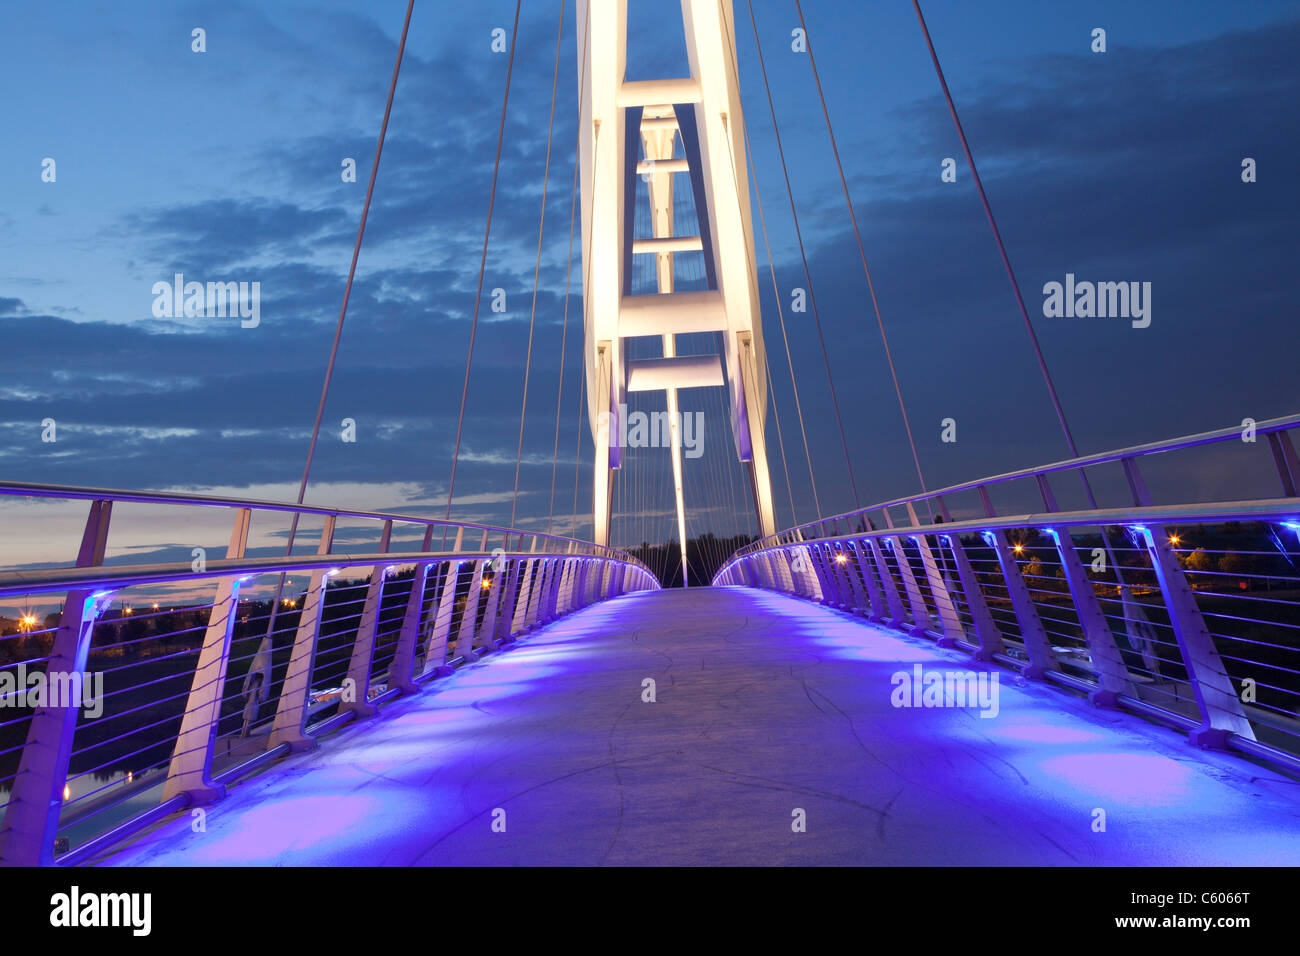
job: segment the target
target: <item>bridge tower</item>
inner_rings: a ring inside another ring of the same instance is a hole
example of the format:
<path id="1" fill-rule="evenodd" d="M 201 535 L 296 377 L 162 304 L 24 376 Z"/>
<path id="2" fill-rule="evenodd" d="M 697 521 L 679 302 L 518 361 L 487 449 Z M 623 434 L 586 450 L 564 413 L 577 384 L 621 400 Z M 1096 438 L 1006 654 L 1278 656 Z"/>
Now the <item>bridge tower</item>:
<path id="1" fill-rule="evenodd" d="M 576 0 L 580 89 L 579 149 L 586 376 L 589 420 L 595 446 L 593 474 L 593 541 L 608 544 L 612 482 L 623 461 L 619 440 L 628 392 L 663 391 L 671 425 L 671 450 L 679 536 L 685 573 L 685 532 L 678 389 L 726 386 L 735 453 L 745 466 L 762 535 L 776 531 L 764 434 L 767 386 L 752 235 L 742 106 L 739 98 L 731 0 L 680 0 L 690 77 L 626 81 L 627 0 Z M 674 254 L 701 251 L 706 275 L 703 291 L 677 291 L 674 287 Z M 722 332 L 723 355 L 678 356 L 675 336 L 701 332 Z M 698 235 L 679 235 L 674 229 L 673 186 L 691 189 L 699 224 Z M 632 295 L 632 263 L 637 256 L 654 256 L 657 292 Z M 626 339 L 652 336 L 662 342 L 662 358 L 627 360 Z M 634 234 L 639 183 L 649 189 L 652 235 Z M 679 138 L 683 155 L 674 155 Z"/>

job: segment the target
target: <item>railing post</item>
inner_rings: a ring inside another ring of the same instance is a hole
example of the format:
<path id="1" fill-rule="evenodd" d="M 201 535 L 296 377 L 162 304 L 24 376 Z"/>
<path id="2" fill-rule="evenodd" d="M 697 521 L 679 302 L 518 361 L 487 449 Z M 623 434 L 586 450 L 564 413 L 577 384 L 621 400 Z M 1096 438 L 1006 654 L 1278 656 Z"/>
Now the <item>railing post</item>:
<path id="1" fill-rule="evenodd" d="M 843 577 L 847 581 L 849 590 L 852 595 L 852 602 L 846 609 L 854 613 L 869 613 L 869 601 L 864 591 L 864 586 L 857 568 L 857 556 L 850 539 L 839 544 L 838 556 L 842 556 L 844 560 L 839 564 Z"/>
<path id="2" fill-rule="evenodd" d="M 555 602 L 559 600 L 560 582 L 564 569 L 563 558 L 550 558 L 547 562 L 546 591 L 542 593 L 542 605 L 538 610 L 537 616 L 539 623 L 548 624 L 555 620 Z"/>
<path id="3" fill-rule="evenodd" d="M 1118 694 L 1137 696 L 1128 671 L 1103 612 L 1091 581 L 1087 578 L 1068 529 L 1047 528 L 1055 543 L 1069 591 L 1073 600 L 1077 617 L 1097 675 L 1098 689 L 1090 695 L 1090 701 L 1099 706 L 1116 707 Z"/>
<path id="4" fill-rule="evenodd" d="M 498 571 L 497 577 L 503 581 L 503 591 L 500 598 L 495 629 L 495 638 L 502 643 L 507 643 L 512 639 L 516 598 L 518 593 L 519 582 L 523 561 L 518 559 L 509 560 L 505 573 Z"/>
<path id="5" fill-rule="evenodd" d="M 496 637 L 501 595 L 505 582 L 505 575 L 496 566 L 498 558 L 486 559 L 484 582 L 488 585 L 484 599 L 486 603 L 478 642 L 482 645 L 492 649 L 499 647 Z M 503 539 L 503 552 L 508 544 L 508 533 Z M 485 576 L 488 571 L 493 572 L 490 580 Z"/>
<path id="6" fill-rule="evenodd" d="M 77 590 L 67 594 L 46 669 L 47 683 L 70 689 L 65 700 L 48 700 L 32 716 L 0 834 L 0 866 L 34 866 L 52 864 L 78 711 L 85 697 L 71 690 L 82 687 L 94 623 L 112 593 Z M 96 500 L 91 505 L 77 560 L 77 568 L 102 565 L 111 515 L 112 501 Z"/>
<path id="7" fill-rule="evenodd" d="M 946 581 L 938 566 L 926 534 L 915 536 L 923 567 L 934 601 L 940 624 L 942 635 L 938 642 L 940 646 L 955 647 L 957 640 L 962 639 L 966 636 Z"/>
<path id="8" fill-rule="evenodd" d="M 468 663 L 478 659 L 480 649 L 476 641 L 478 612 L 481 598 L 483 569 L 485 562 L 482 558 L 474 561 L 472 575 L 463 610 L 456 641 L 457 653 Z"/>
<path id="9" fill-rule="evenodd" d="M 1268 434 L 1269 446 L 1277 469 L 1284 497 L 1297 497 L 1297 488 L 1300 488 L 1300 462 L 1288 431 L 1279 431 Z"/>
<path id="10" fill-rule="evenodd" d="M 779 545 L 777 550 L 773 553 L 782 582 L 782 590 L 791 595 L 798 596 L 802 595 L 801 584 L 801 573 L 796 569 L 797 551 L 787 543 L 783 545 Z"/>
<path id="11" fill-rule="evenodd" d="M 854 555 L 849 541 L 845 540 L 835 543 L 833 558 L 840 579 L 845 600 L 843 606 L 846 611 L 856 614 L 861 613 L 863 606 L 867 604 L 867 600 L 860 577 L 857 574 Z"/>
<path id="12" fill-rule="evenodd" d="M 292 752 L 313 748 L 317 742 L 304 734 L 310 683 L 322 617 L 328 572 L 319 569 L 312 572 L 306 594 L 271 732 L 269 747 L 274 748 L 282 744 L 287 745 Z M 336 522 L 336 515 L 326 515 L 317 554 L 326 555 L 331 552 Z"/>
<path id="13" fill-rule="evenodd" d="M 912 537 L 916 543 L 926 577 L 939 619 L 942 636 L 938 640 L 939 646 L 954 647 L 957 640 L 963 638 L 965 635 L 946 581 L 938 566 L 926 534 L 919 534 Z M 906 509 L 913 527 L 921 526 L 912 502 L 907 502 Z"/>
<path id="14" fill-rule="evenodd" d="M 552 579 L 554 571 L 554 561 L 549 558 L 543 558 L 539 560 L 538 584 L 530 601 L 530 618 L 532 627 L 539 627 L 546 623 L 546 610 L 552 585 Z"/>
<path id="15" fill-rule="evenodd" d="M 1087 696 L 1095 705 L 1111 709 L 1119 704 L 1118 695 L 1137 696 L 1123 658 L 1094 589 L 1084 570 L 1069 529 L 1047 528 L 1061 559 L 1061 571 L 1070 595 L 1088 653 L 1097 672 L 1097 689 Z M 1044 508 L 1050 511 L 1058 511 L 1056 497 L 1047 475 L 1038 475 L 1037 481 Z"/>
<path id="16" fill-rule="evenodd" d="M 892 545 L 892 549 L 902 579 L 912 613 L 913 623 L 909 633 L 920 636 L 932 627 L 931 615 L 924 601 L 905 549 L 904 538 L 900 536 L 893 536 L 887 539 Z"/>
<path id="17" fill-rule="evenodd" d="M 1018 565 L 1002 531 L 994 530 L 982 534 L 993 549 L 999 565 L 1020 630 L 1029 665 L 1022 670 L 1022 675 L 1031 679 L 1042 679 L 1046 672 L 1059 669 L 1059 665 L 1053 653 L 1045 631 L 1022 576 Z"/>
<path id="18" fill-rule="evenodd" d="M 799 594 L 799 585 L 792 566 L 791 555 L 784 547 L 772 553 L 780 582 L 780 589 L 786 593 L 794 595 Z"/>
<path id="19" fill-rule="evenodd" d="M 863 599 L 860 582 L 855 583 L 849 558 L 846 552 L 847 542 L 840 541 L 832 544 L 830 548 L 830 559 L 841 597 L 841 607 L 851 613 L 856 612 Z"/>
<path id="20" fill-rule="evenodd" d="M 372 668 L 380 612 L 387 574 L 387 567 L 377 566 L 373 568 L 352 648 L 348 672 L 344 682 L 351 681 L 355 699 L 351 701 L 345 701 L 340 705 L 339 712 L 354 712 L 360 717 L 369 717 L 377 713 L 377 708 L 369 702 L 370 677 Z M 377 554 L 387 554 L 390 548 L 392 525 L 391 519 L 384 522 Z"/>
<path id="21" fill-rule="evenodd" d="M 859 576 L 865 586 L 867 594 L 867 604 L 863 608 L 864 616 L 870 621 L 885 622 L 887 610 L 879 583 L 874 573 L 870 548 L 864 538 L 848 542 L 857 566 Z"/>
<path id="22" fill-rule="evenodd" d="M 846 603 L 843 584 L 840 579 L 839 572 L 834 560 L 834 550 L 833 545 L 825 544 L 814 547 L 817 555 L 817 566 L 820 570 L 823 594 L 822 603 L 827 606 L 838 608 L 846 607 Z"/>
<path id="23" fill-rule="evenodd" d="M 569 612 L 581 609 L 584 605 L 582 598 L 582 593 L 584 582 L 586 559 L 578 556 L 574 561 L 569 594 Z"/>
<path id="24" fill-rule="evenodd" d="M 423 627 L 425 594 L 431 563 L 426 562 L 415 565 L 411 588 L 405 607 L 397 644 L 386 678 L 390 687 L 399 689 L 405 696 L 413 693 L 419 688 L 414 679 L 414 662 L 417 643 Z M 424 552 L 429 551 L 431 531 L 426 533 Z"/>
<path id="25" fill-rule="evenodd" d="M 992 660 L 995 654 L 1006 653 L 1002 635 L 992 616 L 976 575 L 958 535 L 945 533 L 943 537 L 947 541 L 954 560 L 966 605 L 971 616 L 979 647 L 974 659 L 987 662 Z"/>
<path id="26" fill-rule="evenodd" d="M 552 620 L 557 620 L 566 613 L 567 592 L 570 574 L 570 560 L 565 557 L 559 557 L 557 561 L 556 585 L 550 603 Z"/>
<path id="27" fill-rule="evenodd" d="M 810 561 L 797 546 L 788 546 L 781 550 L 782 561 L 788 580 L 789 587 L 787 592 L 798 597 L 805 597 L 807 592 L 805 581 L 805 576 L 810 567 Z"/>
<path id="28" fill-rule="evenodd" d="M 819 575 L 816 568 L 812 547 L 806 544 L 800 543 L 795 548 L 795 556 L 791 566 L 792 570 L 799 575 L 799 591 L 805 598 L 815 601 L 821 601 L 823 597 Z M 802 533 L 798 538 L 802 542 Z"/>
<path id="29" fill-rule="evenodd" d="M 237 615 L 240 577 L 220 579 L 195 669 L 180 728 L 173 751 L 163 793 L 164 802 L 183 793 L 190 795 L 191 805 L 212 802 L 224 796 L 225 788 L 211 779 L 211 768 L 229 662 L 231 640 Z M 228 559 L 242 558 L 245 554 L 251 517 L 251 509 L 241 508 L 236 511 L 231 537 L 226 553 Z"/>
<path id="30" fill-rule="evenodd" d="M 1256 739 L 1253 730 L 1199 609 L 1162 525 L 1150 525 L 1138 529 L 1144 538 L 1169 616 L 1176 639 L 1202 719 L 1202 725 L 1190 734 L 1191 742 L 1202 747 L 1225 748 L 1228 735 L 1235 734 L 1247 740 Z"/>
<path id="31" fill-rule="evenodd" d="M 493 562 L 497 559 L 483 559 L 478 588 L 481 601 L 484 605 L 482 620 L 476 630 L 473 640 L 477 653 L 494 650 L 499 646 L 496 637 L 503 575 L 498 572 L 493 574 L 489 580 L 485 572 L 493 570 Z"/>
<path id="32" fill-rule="evenodd" d="M 538 616 L 542 607 L 542 601 L 545 591 L 550 569 L 549 559 L 539 558 L 536 563 L 535 578 L 529 596 L 524 625 L 524 629 L 531 629 L 538 625 Z"/>
<path id="33" fill-rule="evenodd" d="M 591 604 L 592 573 L 594 568 L 598 568 L 595 558 L 587 558 L 583 564 L 581 584 L 579 590 L 580 595 L 579 599 L 581 606 L 586 607 Z"/>
<path id="34" fill-rule="evenodd" d="M 526 628 L 528 611 L 532 592 L 535 586 L 535 567 L 538 559 L 528 559 L 523 563 L 522 578 L 522 586 L 519 590 L 517 599 L 511 615 L 511 634 L 519 634 Z"/>
<path id="35" fill-rule="evenodd" d="M 551 573 L 543 608 L 542 617 L 544 623 L 549 623 L 558 617 L 558 602 L 563 581 L 564 562 L 561 557 L 551 559 Z"/>
<path id="36" fill-rule="evenodd" d="M 812 544 L 810 548 L 813 567 L 819 587 L 819 602 L 825 606 L 838 607 L 841 603 L 838 585 L 831 564 L 828 551 L 825 545 Z"/>
<path id="37" fill-rule="evenodd" d="M 450 674 L 452 669 L 448 663 L 447 653 L 450 640 L 450 628 L 461 564 L 461 560 L 452 560 L 444 563 L 442 582 L 434 616 L 434 625 L 429 634 L 422 670 L 426 674 L 432 672 L 439 676 Z"/>
<path id="38" fill-rule="evenodd" d="M 562 618 L 568 613 L 569 605 L 573 591 L 573 558 L 560 558 L 560 584 L 559 591 L 555 593 L 555 618 Z"/>
<path id="39" fill-rule="evenodd" d="M 755 580 L 755 576 L 752 569 L 747 566 L 748 562 L 742 559 L 731 569 L 738 572 L 741 584 L 750 587 L 756 587 Z"/>
<path id="40" fill-rule="evenodd" d="M 880 542 L 885 539 L 875 537 L 867 539 L 879 576 L 880 583 L 888 605 L 890 617 L 884 623 L 901 629 L 906 627 L 906 613 L 895 581 L 884 556 Z"/>
<path id="41" fill-rule="evenodd" d="M 569 613 L 582 608 L 581 593 L 584 567 L 586 559 L 576 555 L 572 560 L 567 602 L 567 608 Z"/>

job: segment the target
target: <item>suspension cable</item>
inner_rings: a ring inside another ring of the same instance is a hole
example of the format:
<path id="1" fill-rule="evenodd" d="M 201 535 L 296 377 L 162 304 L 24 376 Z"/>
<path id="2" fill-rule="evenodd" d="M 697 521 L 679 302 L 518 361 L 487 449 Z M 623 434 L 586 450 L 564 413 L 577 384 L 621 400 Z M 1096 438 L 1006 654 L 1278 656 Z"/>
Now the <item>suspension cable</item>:
<path id="1" fill-rule="evenodd" d="M 918 0 L 912 1 L 942 90 L 957 131 L 985 212 L 1022 316 L 1023 322 L 1055 411 L 1071 457 L 1078 458 L 1079 453 L 1025 304 L 1018 281 L 1013 270 L 971 151 Z M 1121 566 L 1114 554 L 1104 528 L 1102 528 L 1102 542 L 1115 575 L 1121 597 L 1127 593 L 1127 586 L 1122 575 Z M 1094 511 L 1099 507 L 1090 479 L 1081 467 L 1078 472 L 1090 506 Z"/>
<path id="2" fill-rule="evenodd" d="M 578 164 L 575 157 L 570 220 L 562 326 L 559 380 L 556 405 L 551 486 L 548 516 L 547 533 L 550 534 L 553 526 L 556 482 L 558 463 L 558 445 L 565 370 L 565 362 L 567 343 L 567 317 L 569 308 L 574 228 L 578 187 Z"/>
<path id="3" fill-rule="evenodd" d="M 912 0 L 939 81 L 963 148 L 992 231 L 1024 322 L 1025 327 L 1069 450 L 1072 457 L 1078 457 L 1078 452 L 1034 329 L 1029 317 L 1018 281 L 1013 270 L 955 106 L 918 1 Z"/>
<path id="4" fill-rule="evenodd" d="M 555 61 L 544 169 L 543 186 L 536 255 L 535 272 L 531 303 L 524 378 L 511 513 L 509 528 L 514 531 L 516 517 L 527 401 L 534 333 L 545 215 L 549 181 L 549 172 L 561 45 L 564 22 L 564 2 L 561 0 L 559 24 L 555 52 Z"/>
<path id="5" fill-rule="evenodd" d="M 296 501 L 299 505 L 303 503 L 337 357 L 358 261 L 381 158 L 413 9 L 414 0 L 408 0 L 407 7 L 377 143 L 339 315 L 334 334 L 303 472 Z M 276 612 L 282 598 L 285 574 L 281 572 L 268 625 L 268 637 L 274 629 Z M 295 510 L 291 520 L 286 555 L 291 555 L 301 514 Z"/>
<path id="6" fill-rule="evenodd" d="M 920 485 L 922 492 L 927 489 L 917 449 L 905 404 L 872 278 L 865 256 L 864 248 L 831 121 L 802 10 L 800 0 L 795 0 L 796 7 L 824 117 L 847 207 L 851 221 L 878 326 Z"/>
<path id="7" fill-rule="evenodd" d="M 790 374 L 795 405 L 800 428 L 815 506 L 819 520 L 822 515 L 802 410 L 784 319 L 781 297 L 775 274 L 773 258 L 766 228 L 762 199 L 747 133 L 747 125 L 742 122 L 740 126 L 746 156 L 752 160 L 748 163 L 749 177 L 756 201 L 778 316 Z M 739 90 L 738 66 L 735 59 L 735 42 L 729 27 L 724 20 L 729 51 L 733 54 L 729 57 L 734 81 Z M 775 392 L 770 380 L 770 365 L 764 348 L 764 356 L 769 382 L 769 389 L 775 403 Z M 791 497 L 792 518 L 796 522 L 792 494 L 787 467 L 786 473 L 787 489 Z M 737 177 L 732 163 L 733 181 Z M 782 446 L 783 464 L 784 452 Z"/>
<path id="8" fill-rule="evenodd" d="M 575 460 L 573 508 L 570 536 L 577 538 L 577 510 L 582 441 L 582 413 L 584 401 L 586 377 L 584 373 L 580 378 L 580 386 L 578 400 L 578 410 L 576 434 L 577 438 Z"/>
<path id="9" fill-rule="evenodd" d="M 486 264 L 486 259 L 490 235 L 511 81 L 520 11 L 522 0 L 516 0 L 504 96 L 501 114 L 481 259 L 461 400 L 448 490 L 445 520 L 449 521 L 453 501 L 454 485 L 461 441 L 470 374 Z M 448 530 L 444 525 L 444 544 Z"/>
<path id="10" fill-rule="evenodd" d="M 751 0 L 747 0 L 748 7 L 775 136 L 792 213 L 792 217 L 808 287 L 808 292 L 825 366 L 827 378 L 851 487 L 856 507 L 860 507 L 860 500 L 852 467 L 851 459 L 830 366 L 828 352 L 825 342 L 799 222 L 772 97 L 760 40 Z"/>
<path id="11" fill-rule="evenodd" d="M 794 505 L 793 494 L 783 440 L 779 414 L 779 409 L 772 381 L 772 375 L 766 349 L 764 347 L 764 364 L 768 395 L 774 414 L 777 430 L 778 444 L 791 512 L 791 525 L 798 523 Z"/>
<path id="12" fill-rule="evenodd" d="M 571 205 L 562 328 L 559 383 L 557 389 L 550 502 L 548 514 L 548 535 L 553 527 L 556 480 L 558 465 L 558 446 L 565 368 L 565 359 L 567 343 L 567 318 L 569 309 L 573 258 L 573 246 L 576 212 L 579 190 L 580 146 L 582 127 L 579 121 L 576 132 L 574 168 L 571 195 Z M 585 89 L 586 67 L 586 56 L 584 50 L 580 74 L 579 97 L 580 103 Z M 590 5 L 588 5 L 585 20 L 589 22 Z M 585 24 L 583 34 L 585 39 L 587 30 Z"/>

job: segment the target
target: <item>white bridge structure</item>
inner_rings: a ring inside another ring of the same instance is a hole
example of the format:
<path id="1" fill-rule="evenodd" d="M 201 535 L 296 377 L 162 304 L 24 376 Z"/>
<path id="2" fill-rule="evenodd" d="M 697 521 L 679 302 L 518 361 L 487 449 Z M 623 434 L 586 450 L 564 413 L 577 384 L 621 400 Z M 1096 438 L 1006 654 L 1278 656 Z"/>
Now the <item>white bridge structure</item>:
<path id="1" fill-rule="evenodd" d="M 0 601 L 43 605 L 0 636 L 0 865 L 806 863 L 1276 864 L 1300 859 L 1300 462 L 1294 446 L 1300 414 L 1202 432 L 1088 455 L 1077 453 L 1044 361 L 1041 366 L 1071 452 L 1064 460 L 929 489 L 911 494 L 776 528 L 766 426 L 769 373 L 760 314 L 748 156 L 731 0 L 681 0 L 689 75 L 627 82 L 627 0 L 575 0 L 579 128 L 575 153 L 581 225 L 587 421 L 594 446 L 592 539 L 452 520 L 438 517 L 227 497 L 0 480 L 0 540 L 25 552 L 52 546 L 54 532 L 19 520 L 74 507 L 81 530 L 60 562 L 0 566 Z M 760 533 L 723 562 L 707 587 L 666 588 L 643 560 L 609 544 L 613 479 L 623 465 L 618 418 L 629 394 L 660 391 L 672 424 L 673 489 L 683 574 L 687 542 L 679 410 L 683 389 L 720 389 Z M 1233 474 L 1232 493 L 1191 500 L 1168 475 Z M 995 687 L 997 706 L 899 687 L 938 676 L 938 686 Z M 67 693 L 27 694 L 29 687 L 70 688 L 97 673 L 105 682 L 96 717 Z M 192 536 L 207 519 L 209 558 L 139 559 Z M 679 355 L 681 335 L 717 334 L 720 354 Z M 679 289 L 680 262 L 701 261 L 704 288 Z M 1105 806 L 1113 831 L 1103 840 L 1088 825 L 1095 808 Z M 635 339 L 658 342 L 658 358 L 629 358 Z M 653 262 L 648 289 L 633 282 L 637 262 Z M 876 300 L 864 253 L 865 304 Z M 195 809 L 207 812 L 203 834 L 189 825 Z M 792 840 L 792 811 L 811 821 Z"/>
<path id="2" fill-rule="evenodd" d="M 627 392 L 663 391 L 672 429 L 671 452 L 682 567 L 686 571 L 686 530 L 677 391 L 681 389 L 726 387 L 737 456 L 745 465 L 758 524 L 764 535 L 776 531 L 765 439 L 767 387 L 749 200 L 743 112 L 739 95 L 731 4 L 705 0 L 686 0 L 681 5 L 691 76 L 649 81 L 626 81 L 627 3 L 579 2 L 577 6 L 581 84 L 579 166 L 581 186 L 587 393 L 595 455 L 593 467 L 594 542 L 608 543 L 612 474 L 621 464 L 621 449 L 611 441 Z M 675 290 L 674 256 L 691 251 L 703 254 L 708 288 L 685 292 Z M 723 332 L 724 355 L 678 356 L 675 337 L 696 332 Z M 653 294 L 632 295 L 632 264 L 636 256 L 653 257 L 657 287 Z M 662 341 L 662 358 L 627 360 L 625 340 L 649 336 Z M 649 193 L 652 233 L 635 235 L 633 209 L 642 189 Z M 693 192 L 696 222 L 674 221 L 674 189 Z"/>

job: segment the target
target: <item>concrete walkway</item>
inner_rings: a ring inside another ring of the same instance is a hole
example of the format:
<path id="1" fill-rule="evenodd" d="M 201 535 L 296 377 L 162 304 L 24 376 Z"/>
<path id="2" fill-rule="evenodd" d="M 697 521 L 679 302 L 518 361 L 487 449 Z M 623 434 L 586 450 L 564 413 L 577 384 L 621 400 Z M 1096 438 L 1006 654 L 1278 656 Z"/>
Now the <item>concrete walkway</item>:
<path id="1" fill-rule="evenodd" d="M 578 613 L 323 741 L 319 749 L 281 762 L 207 810 L 207 833 L 194 833 L 187 814 L 139 837 L 105 861 L 116 865 L 402 865 L 485 864 L 634 865 L 827 864 L 1294 865 L 1300 862 L 1300 785 L 1235 758 L 1191 749 L 1180 735 L 1124 714 L 1100 711 L 1053 688 L 1027 685 L 1000 670 L 996 717 L 971 707 L 894 707 L 894 674 L 971 669 L 962 656 L 794 599 L 744 588 L 632 594 Z M 642 702 L 646 678 L 655 681 L 655 702 Z"/>

